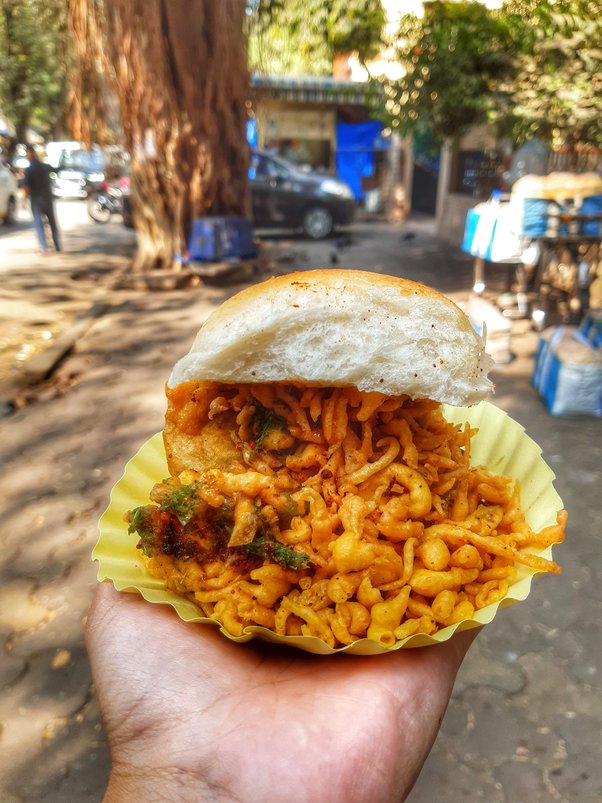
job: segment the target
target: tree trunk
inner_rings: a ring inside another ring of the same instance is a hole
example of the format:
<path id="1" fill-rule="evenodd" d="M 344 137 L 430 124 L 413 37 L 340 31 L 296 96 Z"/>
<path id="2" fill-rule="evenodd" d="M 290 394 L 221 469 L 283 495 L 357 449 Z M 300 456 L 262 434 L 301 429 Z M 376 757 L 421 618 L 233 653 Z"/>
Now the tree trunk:
<path id="1" fill-rule="evenodd" d="M 243 28 L 244 0 L 191 0 L 176 3 L 169 0 L 104 0 L 105 54 L 113 69 L 126 143 L 132 158 L 132 188 L 138 247 L 135 268 L 139 270 L 172 267 L 174 258 L 185 253 L 192 219 L 205 215 L 248 215 L 249 195 L 247 183 L 248 151 L 245 134 L 248 76 Z"/>
<path id="2" fill-rule="evenodd" d="M 9 102 L 9 108 L 13 113 L 15 128 L 15 138 L 18 143 L 26 143 L 30 116 L 29 104 L 25 101 L 24 94 L 27 77 L 27 71 L 26 60 L 20 58 L 20 53 L 14 42 L 18 41 L 17 34 L 19 22 L 19 8 L 13 3 L 4 3 L 0 8 L 0 15 L 2 19 L 2 25 L 6 39 L 7 52 L 5 55 L 9 62 L 19 58 L 16 69 L 13 65 L 12 75 L 9 75 L 6 88 Z"/>
<path id="3" fill-rule="evenodd" d="M 26 111 L 19 110 L 19 113 L 15 123 L 15 141 L 18 143 L 28 143 L 29 113 Z"/>

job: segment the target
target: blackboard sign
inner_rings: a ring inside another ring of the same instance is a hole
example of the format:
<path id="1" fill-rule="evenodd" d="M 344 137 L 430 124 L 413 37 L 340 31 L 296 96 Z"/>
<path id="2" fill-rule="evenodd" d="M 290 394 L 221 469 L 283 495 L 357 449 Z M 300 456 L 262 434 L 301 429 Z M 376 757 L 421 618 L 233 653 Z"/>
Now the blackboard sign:
<path id="1" fill-rule="evenodd" d="M 458 152 L 455 188 L 455 192 L 478 198 L 488 198 L 492 190 L 499 186 L 501 158 L 496 151 L 471 150 Z"/>

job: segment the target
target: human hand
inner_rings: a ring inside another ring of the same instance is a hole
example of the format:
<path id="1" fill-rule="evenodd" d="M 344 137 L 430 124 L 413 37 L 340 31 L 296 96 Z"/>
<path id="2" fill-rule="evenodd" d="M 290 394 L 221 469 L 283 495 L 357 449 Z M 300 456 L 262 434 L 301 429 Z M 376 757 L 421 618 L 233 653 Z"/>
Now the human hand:
<path id="1" fill-rule="evenodd" d="M 134 594 L 120 594 L 107 584 L 100 586 L 88 617 L 87 644 L 99 702 L 111 750 L 112 770 L 105 803 L 151 801 L 303 801 L 337 803 L 399 803 L 410 792 L 436 736 L 448 702 L 458 668 L 477 631 L 464 631 L 441 645 L 378 656 L 319 656 L 255 641 L 242 645 L 233 643 L 209 626 L 183 623 L 168 606 L 149 604 Z"/>

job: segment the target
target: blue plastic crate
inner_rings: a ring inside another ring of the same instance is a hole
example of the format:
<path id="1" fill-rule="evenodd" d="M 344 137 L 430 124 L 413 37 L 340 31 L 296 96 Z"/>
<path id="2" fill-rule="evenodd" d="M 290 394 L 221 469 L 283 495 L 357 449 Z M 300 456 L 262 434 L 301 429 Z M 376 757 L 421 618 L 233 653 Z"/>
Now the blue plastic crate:
<path id="1" fill-rule="evenodd" d="M 526 198 L 523 202 L 523 206 L 522 227 L 523 233 L 526 237 L 535 238 L 546 236 L 548 230 L 550 214 L 555 210 L 558 215 L 569 210 L 567 210 L 555 201 L 550 199 L 544 199 Z M 568 235 L 568 227 L 566 223 L 559 220 L 556 233 L 559 237 Z"/>
<path id="2" fill-rule="evenodd" d="M 188 260 L 193 261 L 222 261 L 232 259 L 241 259 L 254 257 L 256 253 L 253 237 L 251 222 L 246 218 L 231 216 L 208 216 L 193 220 L 188 245 Z"/>
<path id="3" fill-rule="evenodd" d="M 602 194 L 584 197 L 580 212 L 581 214 L 590 215 L 602 215 Z M 601 235 L 602 231 L 602 220 L 592 220 L 590 221 L 584 221 L 582 225 L 582 234 L 586 236 L 597 237 Z"/>

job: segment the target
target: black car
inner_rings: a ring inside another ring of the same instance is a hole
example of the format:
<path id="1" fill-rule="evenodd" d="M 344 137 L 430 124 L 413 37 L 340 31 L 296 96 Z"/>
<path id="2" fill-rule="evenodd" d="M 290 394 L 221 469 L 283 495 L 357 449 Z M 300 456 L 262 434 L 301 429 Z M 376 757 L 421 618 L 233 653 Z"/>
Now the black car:
<path id="1" fill-rule="evenodd" d="M 260 151 L 253 151 L 249 173 L 252 198 L 253 221 L 256 227 L 281 227 L 302 230 L 310 239 L 321 239 L 330 235 L 336 225 L 350 224 L 355 214 L 356 204 L 352 191 L 348 185 L 335 178 L 301 170 L 283 159 Z"/>
<path id="2" fill-rule="evenodd" d="M 253 150 L 249 172 L 252 201 L 253 224 L 259 228 L 278 228 L 300 229 L 311 239 L 321 239 L 329 236 L 336 225 L 351 224 L 357 206 L 352 192 L 347 184 L 335 178 L 301 170 L 279 157 Z M 130 228 L 134 225 L 130 192 L 123 191 L 123 223 Z"/>
<path id="3" fill-rule="evenodd" d="M 59 163 L 53 174 L 53 183 L 52 190 L 55 197 L 64 198 L 76 198 L 85 199 L 93 192 L 98 191 L 105 179 L 106 160 L 100 148 L 93 148 L 90 152 L 82 148 L 71 150 L 65 149 L 61 154 Z"/>

